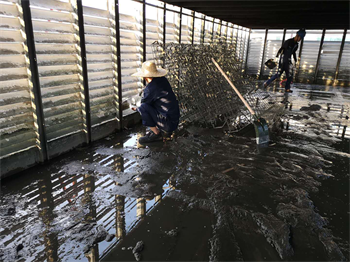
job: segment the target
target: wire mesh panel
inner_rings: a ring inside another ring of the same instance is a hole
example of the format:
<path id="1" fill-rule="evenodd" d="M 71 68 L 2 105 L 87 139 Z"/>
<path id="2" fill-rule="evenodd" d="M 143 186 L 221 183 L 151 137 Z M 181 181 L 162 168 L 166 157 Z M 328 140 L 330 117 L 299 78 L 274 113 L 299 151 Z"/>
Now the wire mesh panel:
<path id="1" fill-rule="evenodd" d="M 120 20 L 120 33 L 121 63 L 122 85 L 122 93 L 123 103 L 128 100 L 130 102 L 139 100 L 139 93 L 143 85 L 140 78 L 130 76 L 141 66 L 143 59 L 142 55 L 143 51 L 142 46 L 143 41 L 142 36 L 142 4 L 129 0 L 124 0 L 119 2 Z M 125 115 L 134 112 L 128 107 L 124 107 L 123 115 Z"/>
<path id="2" fill-rule="evenodd" d="M 90 1 L 82 0 L 83 5 L 84 23 L 86 48 L 89 90 L 91 113 L 91 121 L 92 125 L 97 125 L 109 120 L 116 119 L 118 106 L 116 96 L 118 92 L 117 73 L 116 38 L 115 25 L 114 2 L 110 2 L 110 6 L 107 5 L 107 1 L 99 1 L 99 9 L 90 7 L 84 4 L 90 4 Z"/>
<path id="3" fill-rule="evenodd" d="M 159 59 L 165 59 L 165 66 L 169 72 L 167 77 L 175 92 L 180 103 L 181 117 L 182 122 L 197 122 L 214 127 L 223 126 L 227 126 L 230 131 L 237 131 L 251 123 L 252 117 L 231 87 L 216 68 L 211 59 L 213 56 L 246 99 L 253 109 L 261 116 L 269 106 L 269 102 L 270 96 L 263 92 L 255 90 L 256 82 L 250 78 L 243 78 L 241 69 L 241 65 L 233 51 L 232 46 L 228 46 L 226 42 L 218 42 L 210 45 L 202 44 L 204 45 L 167 44 L 164 49 L 164 53 L 156 53 L 159 55 L 165 55 Z M 157 50 L 159 43 L 154 45 L 154 50 Z"/>
<path id="4" fill-rule="evenodd" d="M 346 37 L 342 55 L 340 64 L 338 77 L 337 80 L 337 84 L 342 86 L 346 86 L 345 85 L 349 86 L 350 80 L 350 34 L 348 30 Z"/>
<path id="5" fill-rule="evenodd" d="M 263 51 L 265 36 L 265 30 L 252 30 L 251 32 L 249 46 L 249 51 L 247 65 L 247 74 L 252 75 L 259 75 L 260 71 L 261 62 L 262 62 Z"/>
<path id="6" fill-rule="evenodd" d="M 77 21 L 76 8 L 71 3 L 52 0 L 47 1 L 37 0 L 31 0 L 30 5 L 37 56 L 42 98 L 46 128 L 46 133 L 48 141 L 72 134 L 78 132 L 84 132 L 85 119 L 83 103 L 84 99 L 82 95 L 83 83 L 80 51 L 79 30 Z"/>
<path id="7" fill-rule="evenodd" d="M 315 69 L 317 61 L 320 44 L 320 42 L 322 35 L 322 30 L 307 30 L 306 36 L 304 37 L 304 41 L 301 56 L 300 67 L 298 77 L 298 81 L 307 83 L 311 83 L 314 81 Z"/>
<path id="8" fill-rule="evenodd" d="M 343 36 L 343 30 L 326 30 L 324 41 L 321 52 L 318 74 L 317 75 L 317 83 L 324 84 L 328 85 L 333 83 L 337 63 L 341 44 Z"/>
<path id="9" fill-rule="evenodd" d="M 263 63 L 269 59 L 275 59 L 276 61 L 276 55 L 278 51 L 281 47 L 282 46 L 283 34 L 283 30 L 269 30 L 268 32 L 266 46 L 265 51 L 265 55 Z M 268 67 L 264 65 L 262 74 L 266 80 L 267 77 L 268 78 L 277 73 L 278 69 L 278 65 L 273 69 L 269 69 Z"/>
<path id="10" fill-rule="evenodd" d="M 32 91 L 31 72 L 29 67 L 28 50 L 26 43 L 26 37 L 24 29 L 23 15 L 21 11 L 20 1 L 0 1 L 0 82 L 0 159 L 6 157 L 19 151 L 31 148 L 37 148 L 37 142 L 38 136 L 36 130 L 36 117 L 34 109 L 33 93 Z"/>

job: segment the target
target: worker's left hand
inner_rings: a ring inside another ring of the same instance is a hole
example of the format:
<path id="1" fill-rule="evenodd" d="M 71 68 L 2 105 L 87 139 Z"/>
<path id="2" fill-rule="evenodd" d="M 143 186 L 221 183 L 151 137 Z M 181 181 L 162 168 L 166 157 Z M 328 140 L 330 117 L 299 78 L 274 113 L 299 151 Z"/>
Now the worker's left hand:
<path id="1" fill-rule="evenodd" d="M 131 108 L 133 111 L 137 111 L 137 107 L 133 107 Z"/>

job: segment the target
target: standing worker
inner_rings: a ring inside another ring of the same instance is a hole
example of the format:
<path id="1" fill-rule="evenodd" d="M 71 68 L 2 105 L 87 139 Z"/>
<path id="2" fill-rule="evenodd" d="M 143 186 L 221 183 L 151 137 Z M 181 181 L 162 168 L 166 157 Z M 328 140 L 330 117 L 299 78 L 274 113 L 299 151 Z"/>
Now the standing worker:
<path id="1" fill-rule="evenodd" d="M 292 92 L 290 89 L 290 85 L 292 81 L 293 77 L 293 65 L 291 59 L 292 54 L 294 59 L 295 65 L 297 64 L 296 52 L 298 48 L 298 42 L 299 42 L 305 37 L 306 33 L 305 29 L 300 29 L 295 37 L 291 38 L 284 42 L 282 46 L 279 50 L 276 56 L 277 58 L 281 53 L 281 56 L 279 62 L 279 67 L 277 73 L 264 83 L 265 88 L 277 78 L 279 78 L 282 74 L 284 72 L 286 73 L 287 81 L 285 87 L 285 92 Z"/>
<path id="2" fill-rule="evenodd" d="M 141 100 L 141 104 L 138 108 L 134 107 L 131 110 L 138 111 L 141 115 L 143 125 L 150 128 L 150 131 L 144 136 L 138 139 L 140 144 L 163 140 L 163 137 L 169 136 L 178 127 L 180 115 L 179 105 L 175 95 L 168 81 L 165 77 L 167 70 L 156 67 L 155 63 L 147 61 L 142 64 L 142 69 L 138 72 L 133 74 L 132 76 L 141 77 L 145 79 L 148 84 L 147 85 L 144 90 L 143 98 Z"/>

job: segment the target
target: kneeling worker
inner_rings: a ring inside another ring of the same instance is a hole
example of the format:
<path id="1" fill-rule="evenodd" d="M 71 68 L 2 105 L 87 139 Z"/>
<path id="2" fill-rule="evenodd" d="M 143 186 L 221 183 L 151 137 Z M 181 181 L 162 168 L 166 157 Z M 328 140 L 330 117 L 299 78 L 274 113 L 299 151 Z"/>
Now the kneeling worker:
<path id="1" fill-rule="evenodd" d="M 171 134 L 178 127 L 180 115 L 179 105 L 175 95 L 168 81 L 165 77 L 167 70 L 156 67 L 155 63 L 147 61 L 142 64 L 142 69 L 138 72 L 133 74 L 132 76 L 140 77 L 144 78 L 147 83 L 147 85 L 144 90 L 143 98 L 141 100 L 141 106 L 131 108 L 135 111 L 137 110 L 141 115 L 143 125 L 150 128 L 151 131 L 139 139 L 139 143 L 146 143 L 163 140 L 163 136 Z"/>

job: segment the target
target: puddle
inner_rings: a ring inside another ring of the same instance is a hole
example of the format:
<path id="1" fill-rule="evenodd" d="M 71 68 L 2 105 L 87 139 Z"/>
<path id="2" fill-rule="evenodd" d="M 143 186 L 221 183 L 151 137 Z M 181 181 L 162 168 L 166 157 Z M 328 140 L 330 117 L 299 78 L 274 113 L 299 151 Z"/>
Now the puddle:
<path id="1" fill-rule="evenodd" d="M 286 97 L 281 94 L 280 99 L 285 101 L 286 109 L 279 126 L 271 132 L 272 143 L 269 147 L 258 148 L 254 138 L 223 135 L 222 131 L 190 126 L 174 142 L 160 142 L 141 149 L 137 142 L 137 136 L 144 130 L 140 127 L 122 135 L 116 134 L 100 141 L 90 148 L 78 150 L 51 161 L 48 165 L 38 166 L 24 172 L 19 176 L 3 181 L 1 186 L 0 235 L 0 260 L 9 261 L 135 261 L 135 254 L 131 251 L 139 241 L 143 241 L 143 250 L 137 253 L 145 261 L 159 260 L 184 261 L 234 261 L 239 260 L 258 261 L 267 260 L 272 261 L 287 260 L 302 261 L 349 260 L 349 129 L 344 128 L 349 124 L 349 97 L 343 95 L 342 89 L 327 89 L 334 95 L 309 98 L 312 86 L 297 84 L 294 93 Z M 316 86 L 318 94 L 326 87 Z"/>

